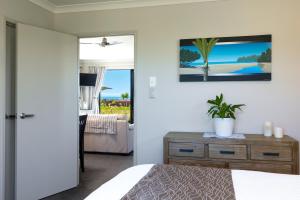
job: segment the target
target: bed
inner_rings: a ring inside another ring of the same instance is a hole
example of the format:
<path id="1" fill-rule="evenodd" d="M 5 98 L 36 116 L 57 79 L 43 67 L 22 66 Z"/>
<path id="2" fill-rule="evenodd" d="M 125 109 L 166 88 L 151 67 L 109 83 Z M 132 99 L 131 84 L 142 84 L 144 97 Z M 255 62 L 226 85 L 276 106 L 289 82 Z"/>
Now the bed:
<path id="1" fill-rule="evenodd" d="M 146 165 L 138 165 L 130 168 L 122 172 L 112 179 L 104 184 L 88 196 L 85 200 L 109 200 L 130 199 L 134 200 L 167 199 L 189 199 L 234 200 L 300 200 L 300 175 L 295 175 L 275 174 L 262 172 L 239 170 L 234 170 L 211 168 L 206 168 L 169 165 L 156 165 L 148 164 Z M 168 176 L 159 172 L 162 168 L 169 170 L 170 174 L 176 179 L 172 182 L 181 181 L 181 187 L 176 188 L 170 183 L 162 185 L 152 180 L 156 176 L 151 172 L 155 171 L 154 168 L 158 170 L 158 175 L 162 181 L 168 180 Z M 179 173 L 193 171 L 202 172 L 195 176 L 200 182 L 193 183 L 195 179 L 187 182 L 185 175 Z M 196 184 L 200 184 L 201 192 L 205 192 L 200 198 L 196 196 L 191 195 Z M 153 198 L 151 192 L 159 193 L 161 194 Z M 229 183 L 226 179 L 231 180 L 230 185 Z M 230 177 L 225 178 L 229 173 Z M 212 179 L 217 178 L 217 181 Z M 144 181 L 148 182 L 146 185 Z M 204 173 L 205 176 L 201 177 Z M 232 184 L 232 190 L 230 188 Z"/>

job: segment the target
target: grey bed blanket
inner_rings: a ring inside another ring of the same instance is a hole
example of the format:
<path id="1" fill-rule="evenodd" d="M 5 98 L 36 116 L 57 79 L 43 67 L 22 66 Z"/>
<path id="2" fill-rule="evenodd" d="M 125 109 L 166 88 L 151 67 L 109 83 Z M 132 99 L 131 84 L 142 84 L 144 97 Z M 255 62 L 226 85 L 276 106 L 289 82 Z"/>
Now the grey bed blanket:
<path id="1" fill-rule="evenodd" d="M 201 167 L 173 165 L 155 165 L 148 173 L 148 174 L 139 181 L 121 200 L 235 200 L 235 195 L 231 173 L 231 170 L 227 169 L 207 168 Z"/>

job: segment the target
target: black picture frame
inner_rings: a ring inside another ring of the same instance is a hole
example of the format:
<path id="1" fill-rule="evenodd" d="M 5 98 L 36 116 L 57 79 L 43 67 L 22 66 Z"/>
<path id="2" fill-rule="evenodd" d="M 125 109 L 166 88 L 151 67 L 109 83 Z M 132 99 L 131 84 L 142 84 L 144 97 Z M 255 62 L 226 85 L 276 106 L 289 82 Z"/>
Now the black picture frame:
<path id="1" fill-rule="evenodd" d="M 272 35 L 268 35 L 241 36 L 235 37 L 218 37 L 218 42 L 211 52 L 212 60 L 216 60 L 219 62 L 212 62 L 208 59 L 209 66 L 211 66 L 206 80 L 204 80 L 204 74 L 201 67 L 201 54 L 199 49 L 194 44 L 195 39 L 184 39 L 180 40 L 180 49 L 179 82 L 201 82 L 208 81 L 206 82 L 221 81 L 271 81 L 272 77 Z M 200 58 L 192 62 L 186 62 L 196 57 L 196 52 Z M 208 41 L 213 38 L 206 38 Z M 193 55 L 188 55 L 188 53 L 195 54 Z M 197 66 L 197 62 L 200 64 Z M 217 73 L 219 69 L 220 73 Z"/>

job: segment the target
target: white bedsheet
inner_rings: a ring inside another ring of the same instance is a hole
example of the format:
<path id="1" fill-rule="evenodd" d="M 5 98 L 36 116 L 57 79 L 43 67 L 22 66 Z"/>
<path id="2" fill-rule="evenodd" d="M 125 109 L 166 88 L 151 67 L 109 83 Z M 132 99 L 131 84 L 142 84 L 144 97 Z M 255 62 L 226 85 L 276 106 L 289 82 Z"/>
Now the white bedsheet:
<path id="1" fill-rule="evenodd" d="M 300 175 L 289 175 L 268 173 L 251 171 L 237 170 L 232 170 L 232 175 L 234 188 L 236 196 L 236 200 L 300 200 Z M 146 175 L 153 166 L 151 163 L 146 165 L 138 165 L 130 168 L 122 172 L 112 179 L 104 184 L 87 197 L 85 200 L 118 200 L 122 198 L 138 181 Z"/>
<path id="2" fill-rule="evenodd" d="M 236 200 L 300 200 L 300 175 L 291 175 L 268 173 L 252 171 L 236 170 L 232 170 L 233 183 L 234 187 L 236 196 Z"/>

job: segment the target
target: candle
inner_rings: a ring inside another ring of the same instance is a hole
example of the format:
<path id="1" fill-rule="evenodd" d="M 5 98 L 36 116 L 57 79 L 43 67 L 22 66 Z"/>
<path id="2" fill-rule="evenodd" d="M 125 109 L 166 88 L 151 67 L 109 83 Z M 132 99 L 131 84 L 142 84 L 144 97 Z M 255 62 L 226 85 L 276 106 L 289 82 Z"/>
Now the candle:
<path id="1" fill-rule="evenodd" d="M 274 134 L 275 138 L 282 138 L 284 134 L 283 133 L 283 129 L 279 127 L 275 127 L 274 130 Z"/>
<path id="2" fill-rule="evenodd" d="M 272 136 L 272 122 L 266 121 L 264 124 L 264 136 L 268 137 Z"/>

